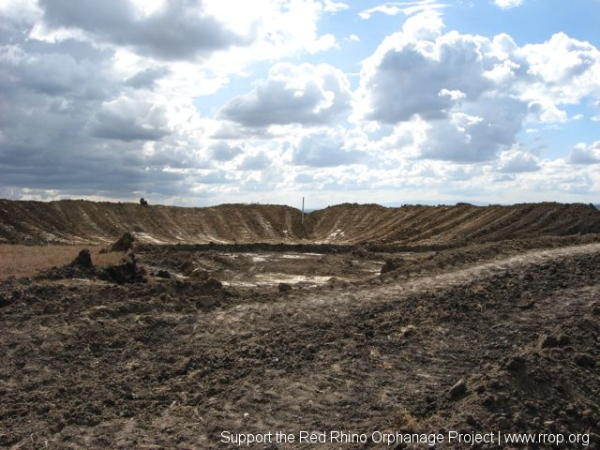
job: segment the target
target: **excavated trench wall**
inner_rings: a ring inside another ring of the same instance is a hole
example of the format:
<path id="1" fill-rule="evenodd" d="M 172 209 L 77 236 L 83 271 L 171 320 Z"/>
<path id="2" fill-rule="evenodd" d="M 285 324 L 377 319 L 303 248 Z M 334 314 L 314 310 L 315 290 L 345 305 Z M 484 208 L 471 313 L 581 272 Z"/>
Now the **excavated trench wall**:
<path id="1" fill-rule="evenodd" d="M 86 244 L 111 242 L 127 231 L 133 232 L 139 240 L 152 243 L 315 243 L 346 244 L 371 243 L 387 245 L 436 245 L 450 243 L 498 241 L 508 239 L 523 239 L 544 236 L 563 236 L 600 233 L 600 211 L 591 205 L 547 203 L 481 207 L 465 204 L 453 206 L 407 206 L 396 208 L 388 208 L 377 205 L 342 204 L 315 211 L 307 215 L 303 224 L 301 211 L 287 206 L 234 204 L 202 208 L 190 208 L 155 205 L 143 207 L 138 204 L 67 200 L 52 202 L 18 201 L 0 200 L 0 242 L 28 244 L 63 243 Z"/>

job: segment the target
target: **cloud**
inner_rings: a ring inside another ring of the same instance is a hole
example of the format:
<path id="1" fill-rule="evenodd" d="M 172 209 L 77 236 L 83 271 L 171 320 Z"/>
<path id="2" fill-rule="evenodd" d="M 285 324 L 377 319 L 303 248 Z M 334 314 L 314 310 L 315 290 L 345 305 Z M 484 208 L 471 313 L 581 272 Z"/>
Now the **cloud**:
<path id="1" fill-rule="evenodd" d="M 588 145 L 583 143 L 579 143 L 572 148 L 569 155 L 568 160 L 569 163 L 575 165 L 592 165 L 600 163 L 600 140 Z"/>
<path id="2" fill-rule="evenodd" d="M 358 163 L 364 156 L 363 152 L 346 148 L 345 137 L 342 133 L 326 131 L 322 131 L 304 136 L 296 143 L 292 147 L 292 164 L 297 165 L 315 167 L 332 167 Z"/>
<path id="3" fill-rule="evenodd" d="M 238 167 L 238 170 L 261 171 L 270 166 L 273 161 L 267 154 L 265 151 L 260 151 L 255 154 L 246 155 L 242 160 Z"/>
<path id="4" fill-rule="evenodd" d="M 431 126 L 426 138 L 420 147 L 419 156 L 425 158 L 447 160 L 468 163 L 492 160 L 499 151 L 511 147 L 516 141 L 516 137 L 521 128 L 526 113 L 525 104 L 505 96 L 485 95 L 477 102 L 463 109 L 468 112 L 452 112 L 448 118 Z"/>
<path id="5" fill-rule="evenodd" d="M 152 68 L 147 68 L 140 71 L 125 81 L 125 86 L 130 86 L 137 89 L 149 89 L 153 88 L 156 82 L 160 79 L 166 76 L 170 73 L 169 69 L 165 67 L 150 67 Z"/>
<path id="6" fill-rule="evenodd" d="M 565 105 L 577 104 L 587 97 L 596 98 L 600 97 L 600 91 L 597 80 L 600 76 L 600 51 L 590 43 L 571 38 L 563 33 L 556 33 L 547 41 L 540 44 L 528 44 L 520 48 L 514 49 L 509 56 L 520 68 L 516 78 L 513 83 L 519 97 L 530 104 L 534 114 L 532 118 L 544 122 L 563 122 L 568 120 L 568 114 L 561 108 Z"/>
<path id="7" fill-rule="evenodd" d="M 513 173 L 534 172 L 540 170 L 540 165 L 539 158 L 532 154 L 518 149 L 513 149 L 501 153 L 499 158 L 498 171 L 506 173 Z"/>
<path id="8" fill-rule="evenodd" d="M 387 2 L 368 9 L 364 10 L 359 13 L 359 17 L 364 20 L 370 19 L 372 15 L 379 13 L 391 16 L 402 14 L 409 16 L 427 11 L 431 11 L 442 10 L 448 6 L 444 3 L 433 0 L 415 0 L 417 1 L 405 2 Z"/>
<path id="9" fill-rule="evenodd" d="M 332 0 L 324 0 L 324 11 L 332 13 L 335 13 L 346 10 L 350 8 L 346 3 L 340 2 L 336 2 Z"/>
<path id="10" fill-rule="evenodd" d="M 231 99 L 218 114 L 220 118 L 236 122 L 249 127 L 266 127 L 270 125 L 300 124 L 307 125 L 321 125 L 330 123 L 350 108 L 351 95 L 348 80 L 340 70 L 325 64 L 316 66 L 308 64 L 296 65 L 285 63 L 278 63 L 270 71 L 267 79 L 259 82 L 253 92 Z"/>
<path id="11" fill-rule="evenodd" d="M 167 2 L 149 15 L 140 16 L 132 2 L 127 0 L 107 0 L 100 2 L 93 0 L 81 0 L 74 2 L 67 0 L 39 0 L 39 5 L 43 11 L 44 26 L 53 29 L 73 29 L 81 32 L 98 42 L 128 47 L 140 54 L 164 60 L 179 60 L 205 56 L 214 51 L 225 49 L 234 45 L 249 45 L 251 37 L 238 35 L 213 18 L 204 14 L 201 0 L 176 0 Z"/>
<path id="12" fill-rule="evenodd" d="M 509 150 L 517 141 L 519 133 L 527 122 L 564 123 L 570 119 L 562 106 L 579 103 L 584 99 L 599 96 L 597 78 L 600 73 L 600 52 L 592 45 L 558 33 L 545 43 L 520 47 L 505 33 L 491 39 L 482 36 L 466 35 L 453 31 L 442 34 L 443 23 L 437 11 L 426 11 L 406 19 L 401 31 L 388 36 L 370 57 L 363 62 L 359 89 L 355 92 L 353 120 L 392 126 L 395 130 L 386 142 L 396 144 L 396 152 L 402 152 L 406 157 L 434 159 L 469 163 L 494 160 L 499 152 Z M 511 164 L 504 162 L 503 169 L 519 168 L 515 159 Z M 406 124 L 401 134 L 397 134 L 399 124 Z M 530 169 L 535 166 L 521 165 Z"/>
<path id="13" fill-rule="evenodd" d="M 237 156 L 243 152 L 242 146 L 237 145 L 233 145 L 226 142 L 222 141 L 212 144 L 210 147 L 210 158 L 217 161 L 222 162 L 227 162 L 233 160 Z"/>
<path id="14" fill-rule="evenodd" d="M 168 127 L 165 108 L 152 102 L 136 98 L 122 96 L 112 101 L 104 103 L 90 122 L 90 132 L 92 136 L 108 139 L 113 139 L 126 141 L 143 140 L 155 141 L 161 139 L 170 133 Z"/>
<path id="15" fill-rule="evenodd" d="M 524 0 L 495 0 L 495 4 L 502 9 L 509 9 L 520 6 L 523 4 Z"/>
<path id="16" fill-rule="evenodd" d="M 361 85 L 358 93 L 361 109 L 365 118 L 391 124 L 409 120 L 416 115 L 426 120 L 440 119 L 448 116 L 450 109 L 461 101 L 473 101 L 493 86 L 492 80 L 485 76 L 485 62 L 482 55 L 482 41 L 474 37 L 461 35 L 454 32 L 438 37 L 439 29 L 425 27 L 421 16 L 416 16 L 407 20 L 401 32 L 387 37 L 374 54 L 364 62 L 361 74 Z M 420 38 L 427 35 L 428 39 Z"/>

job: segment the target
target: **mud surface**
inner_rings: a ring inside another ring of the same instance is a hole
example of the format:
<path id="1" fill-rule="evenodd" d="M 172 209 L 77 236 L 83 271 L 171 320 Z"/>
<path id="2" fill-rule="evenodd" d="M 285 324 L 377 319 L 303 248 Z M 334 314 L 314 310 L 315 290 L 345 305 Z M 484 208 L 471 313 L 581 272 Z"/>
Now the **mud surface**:
<path id="1" fill-rule="evenodd" d="M 486 242 L 402 245 L 379 242 L 346 243 L 262 243 L 166 245 L 135 244 L 121 263 L 105 268 L 73 263 L 43 271 L 31 278 L 13 278 L 0 283 L 0 449 L 227 449 L 239 446 L 222 442 L 223 432 L 260 434 L 282 432 L 297 436 L 294 444 L 254 444 L 240 448 L 267 449 L 334 449 L 433 448 L 427 445 L 373 443 L 372 433 L 515 433 L 554 436 L 587 436 L 588 445 L 509 444 L 440 444 L 435 448 L 600 448 L 600 237 L 593 233 L 563 236 L 551 234 Z M 330 442 L 335 431 L 368 435 L 367 443 Z M 301 431 L 328 434 L 327 443 L 297 443 Z"/>

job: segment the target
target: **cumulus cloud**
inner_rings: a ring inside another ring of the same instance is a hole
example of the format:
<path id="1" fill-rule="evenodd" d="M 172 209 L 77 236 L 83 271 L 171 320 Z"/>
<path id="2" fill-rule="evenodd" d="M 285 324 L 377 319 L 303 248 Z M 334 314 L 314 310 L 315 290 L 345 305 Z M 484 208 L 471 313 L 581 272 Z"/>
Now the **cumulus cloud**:
<path id="1" fill-rule="evenodd" d="M 154 141 L 159 140 L 169 134 L 166 122 L 165 110 L 150 103 L 140 102 L 125 98 L 121 98 L 114 101 L 106 103 L 90 122 L 90 132 L 92 136 L 101 138 L 128 141 Z"/>
<path id="2" fill-rule="evenodd" d="M 534 172 L 540 170 L 540 162 L 538 157 L 530 153 L 517 149 L 513 149 L 501 153 L 499 158 L 498 171 L 506 173 L 513 173 Z"/>
<path id="3" fill-rule="evenodd" d="M 233 45 L 244 45 L 250 43 L 251 38 L 238 35 L 210 16 L 204 14 L 201 0 L 178 0 L 166 2 L 150 14 L 140 16 L 136 10 L 135 4 L 128 0 L 107 0 L 100 2 L 93 0 L 80 0 L 76 2 L 65 0 L 38 0 L 43 12 L 44 25 L 49 28 L 54 28 L 80 31 L 96 41 L 132 48 L 135 52 L 165 60 L 186 59 L 204 55 L 214 51 L 227 48 Z"/>
<path id="4" fill-rule="evenodd" d="M 224 141 L 213 143 L 210 147 L 210 158 L 217 161 L 221 162 L 225 162 L 233 160 L 237 156 L 243 152 L 243 148 L 241 146 L 229 143 Z"/>
<path id="5" fill-rule="evenodd" d="M 516 136 L 521 129 L 524 118 L 526 114 L 525 105 L 509 97 L 500 97 L 493 95 L 486 95 L 476 103 L 465 108 L 465 112 L 452 112 L 449 118 L 433 125 L 421 147 L 420 152 L 421 157 L 463 162 L 479 162 L 493 159 L 499 151 L 511 147 L 516 141 Z"/>
<path id="6" fill-rule="evenodd" d="M 591 165 L 600 163 L 600 140 L 588 145 L 584 143 L 580 143 L 574 146 L 571 150 L 568 159 L 569 163 L 576 165 Z"/>
<path id="7" fill-rule="evenodd" d="M 292 164 L 297 165 L 315 167 L 332 167 L 357 163 L 364 157 L 364 152 L 346 148 L 345 136 L 342 133 L 326 131 L 322 131 L 304 136 L 292 145 Z"/>
<path id="8" fill-rule="evenodd" d="M 401 136 L 394 132 L 397 150 L 409 157 L 447 160 L 467 163 L 493 160 L 500 152 L 508 150 L 517 142 L 518 135 L 526 122 L 564 123 L 570 119 L 563 106 L 578 103 L 587 97 L 593 98 L 599 95 L 597 77 L 600 72 L 600 54 L 594 46 L 559 33 L 544 43 L 519 47 L 506 33 L 491 38 L 463 34 L 453 31 L 443 34 L 441 16 L 435 11 L 427 11 L 408 18 L 400 31 L 387 37 L 372 55 L 363 62 L 360 85 L 355 96 L 353 120 L 392 125 L 396 131 L 399 124 L 406 124 Z M 504 169 L 519 168 L 515 159 L 511 164 L 501 162 Z M 531 157 L 522 167 L 535 168 Z M 424 125 L 428 131 L 423 134 Z"/>
<path id="9" fill-rule="evenodd" d="M 295 65 L 287 63 L 279 63 L 272 68 L 267 79 L 260 82 L 252 92 L 235 98 L 229 101 L 220 112 L 219 117 L 251 127 L 266 127 L 270 125 L 298 124 L 311 125 L 320 125 L 330 123 L 350 108 L 351 95 L 348 80 L 340 70 L 325 64 L 315 66 L 309 64 Z"/>
<path id="10" fill-rule="evenodd" d="M 157 81 L 166 76 L 170 73 L 169 69 L 165 67 L 152 67 L 141 70 L 134 75 L 130 77 L 125 81 L 125 85 L 130 86 L 137 89 L 152 89 Z"/>
<path id="11" fill-rule="evenodd" d="M 360 103 L 365 118 L 391 124 L 410 120 L 415 114 L 427 120 L 447 117 L 450 109 L 460 101 L 475 101 L 481 94 L 492 87 L 493 83 L 485 74 L 482 41 L 471 36 L 465 36 L 454 32 L 439 36 L 439 29 L 423 28 L 422 16 L 418 15 L 407 20 L 404 25 L 403 31 L 387 37 L 374 54 L 365 62 L 361 74 Z M 435 36 L 433 40 L 421 38 L 424 29 Z"/>
<path id="12" fill-rule="evenodd" d="M 265 151 L 259 151 L 255 154 L 250 154 L 245 156 L 242 160 L 238 167 L 239 170 L 243 170 L 258 171 L 263 170 L 269 166 L 270 166 L 273 161 L 268 155 Z"/>
<path id="13" fill-rule="evenodd" d="M 528 44 L 520 48 L 515 49 L 510 56 L 524 70 L 520 70 L 520 77 L 514 82 L 520 98 L 529 104 L 533 114 L 532 118 L 544 122 L 565 122 L 569 117 L 562 107 L 566 105 L 577 104 L 587 97 L 597 98 L 600 94 L 598 82 L 600 75 L 600 51 L 590 43 L 571 38 L 563 33 L 556 33 L 547 41 L 540 44 Z"/>

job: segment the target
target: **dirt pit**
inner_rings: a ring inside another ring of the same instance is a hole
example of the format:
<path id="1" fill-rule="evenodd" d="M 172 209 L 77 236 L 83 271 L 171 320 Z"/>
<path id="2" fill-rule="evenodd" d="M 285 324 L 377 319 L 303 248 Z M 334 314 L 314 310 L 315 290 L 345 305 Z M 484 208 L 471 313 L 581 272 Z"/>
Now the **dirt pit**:
<path id="1" fill-rule="evenodd" d="M 435 449 L 600 448 L 600 239 L 595 235 L 564 238 L 544 238 L 442 248 L 335 245 L 137 245 L 128 259 L 137 276 L 121 281 L 105 277 L 106 269 L 47 268 L 34 276 L 6 278 L 0 285 L 0 447 L 12 449 L 385 449 L 434 448 L 425 441 L 438 438 Z M 528 444 L 510 444 L 511 439 L 536 439 Z M 388 260 L 391 270 L 379 274 Z"/>

